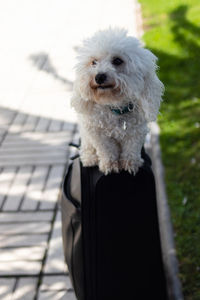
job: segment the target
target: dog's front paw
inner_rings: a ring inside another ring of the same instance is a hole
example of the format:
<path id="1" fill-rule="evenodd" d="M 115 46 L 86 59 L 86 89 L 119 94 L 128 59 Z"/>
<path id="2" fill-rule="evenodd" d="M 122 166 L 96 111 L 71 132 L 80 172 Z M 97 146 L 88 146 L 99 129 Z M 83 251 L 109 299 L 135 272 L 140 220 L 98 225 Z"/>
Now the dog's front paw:
<path id="1" fill-rule="evenodd" d="M 119 171 L 119 165 L 118 161 L 103 161 L 101 160 L 99 164 L 99 168 L 101 172 L 102 172 L 106 175 L 108 175 L 110 173 L 115 172 L 113 173 L 118 173 Z"/>
<path id="2" fill-rule="evenodd" d="M 137 160 L 130 159 L 126 159 L 128 160 L 124 159 L 120 160 L 120 169 L 123 170 L 128 171 L 131 175 L 133 172 L 134 176 L 138 171 L 139 167 L 141 167 L 143 164 L 144 160 L 141 158 Z"/>
<path id="3" fill-rule="evenodd" d="M 98 159 L 97 155 L 93 154 L 89 156 L 83 156 L 79 157 L 81 158 L 81 161 L 84 167 L 88 167 L 97 166 L 98 164 Z"/>

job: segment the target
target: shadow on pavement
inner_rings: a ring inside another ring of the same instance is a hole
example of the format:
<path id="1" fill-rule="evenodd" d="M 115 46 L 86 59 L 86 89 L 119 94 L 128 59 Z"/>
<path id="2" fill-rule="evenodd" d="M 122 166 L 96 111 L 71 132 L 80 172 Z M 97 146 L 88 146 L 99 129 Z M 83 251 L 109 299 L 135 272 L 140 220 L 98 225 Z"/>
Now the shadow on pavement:
<path id="1" fill-rule="evenodd" d="M 30 59 L 33 63 L 36 68 L 49 74 L 55 78 L 57 80 L 66 85 L 68 90 L 71 91 L 73 87 L 73 82 L 68 80 L 62 76 L 58 74 L 58 73 L 55 67 L 54 67 L 48 54 L 44 52 L 40 52 L 40 53 L 30 55 Z"/>

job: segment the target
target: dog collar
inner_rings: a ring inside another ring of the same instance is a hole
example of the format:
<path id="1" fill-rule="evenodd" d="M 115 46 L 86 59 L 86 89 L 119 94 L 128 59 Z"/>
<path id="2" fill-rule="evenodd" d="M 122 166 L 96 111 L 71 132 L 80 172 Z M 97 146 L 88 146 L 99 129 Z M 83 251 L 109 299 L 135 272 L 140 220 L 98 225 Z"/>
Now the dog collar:
<path id="1" fill-rule="evenodd" d="M 122 115 L 133 111 L 134 106 L 132 102 L 129 102 L 126 106 L 122 107 L 117 107 L 109 106 L 109 107 L 111 111 L 112 112 L 117 115 Z"/>

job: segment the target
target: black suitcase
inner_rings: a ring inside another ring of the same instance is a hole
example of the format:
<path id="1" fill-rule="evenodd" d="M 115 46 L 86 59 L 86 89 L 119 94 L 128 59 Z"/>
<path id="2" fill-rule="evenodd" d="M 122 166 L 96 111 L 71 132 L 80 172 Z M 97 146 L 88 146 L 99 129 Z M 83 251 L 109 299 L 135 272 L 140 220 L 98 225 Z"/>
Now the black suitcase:
<path id="1" fill-rule="evenodd" d="M 69 167 L 63 183 L 63 191 L 61 204 L 62 218 L 62 229 L 64 253 L 72 283 L 78 300 L 162 300 L 167 300 L 166 281 L 163 265 L 161 250 L 158 221 L 154 178 L 151 168 L 151 162 L 143 148 L 142 153 L 144 164 L 135 176 L 123 171 L 119 174 L 103 175 L 96 167 L 84 168 L 77 157 Z"/>

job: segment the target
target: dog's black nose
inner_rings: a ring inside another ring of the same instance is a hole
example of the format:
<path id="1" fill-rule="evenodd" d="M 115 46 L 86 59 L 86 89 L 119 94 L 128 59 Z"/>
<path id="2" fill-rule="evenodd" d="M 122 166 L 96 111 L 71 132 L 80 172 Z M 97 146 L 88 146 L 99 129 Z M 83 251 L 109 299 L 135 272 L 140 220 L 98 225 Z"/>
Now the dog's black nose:
<path id="1" fill-rule="evenodd" d="M 107 75 L 104 73 L 99 73 L 95 76 L 95 80 L 97 84 L 101 84 L 105 82 L 107 78 Z"/>

